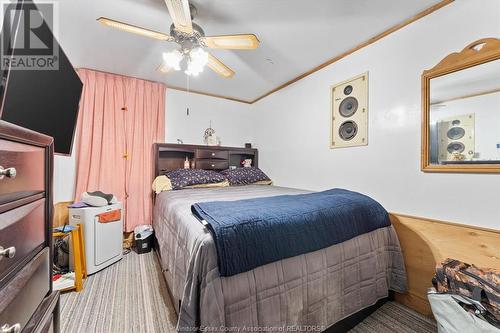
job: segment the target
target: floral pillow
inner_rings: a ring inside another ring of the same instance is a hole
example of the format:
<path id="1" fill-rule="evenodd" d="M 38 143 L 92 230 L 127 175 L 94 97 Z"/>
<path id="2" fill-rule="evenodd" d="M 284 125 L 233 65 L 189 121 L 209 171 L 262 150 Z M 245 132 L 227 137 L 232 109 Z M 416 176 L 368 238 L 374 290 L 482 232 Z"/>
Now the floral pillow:
<path id="1" fill-rule="evenodd" d="M 239 167 L 241 168 L 222 170 L 224 171 L 219 172 L 228 179 L 230 185 L 233 186 L 243 185 L 258 184 L 268 185 L 272 184 L 271 179 L 262 171 L 258 168 L 254 167 Z"/>
<path id="2" fill-rule="evenodd" d="M 198 169 L 178 169 L 165 173 L 165 176 L 167 176 L 171 183 L 173 190 L 177 190 L 185 188 L 201 187 L 203 185 L 213 185 L 224 186 L 224 183 L 228 181 L 225 176 L 221 174 L 214 171 Z"/>

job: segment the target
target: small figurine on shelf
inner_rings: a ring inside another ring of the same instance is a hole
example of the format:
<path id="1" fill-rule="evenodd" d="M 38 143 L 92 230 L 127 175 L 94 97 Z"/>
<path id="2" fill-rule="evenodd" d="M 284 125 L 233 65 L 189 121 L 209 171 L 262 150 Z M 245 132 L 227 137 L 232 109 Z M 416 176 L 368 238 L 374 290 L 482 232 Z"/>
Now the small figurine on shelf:
<path id="1" fill-rule="evenodd" d="M 215 146 L 220 145 L 220 138 L 215 135 L 215 131 L 211 126 L 211 120 L 210 123 L 209 128 L 206 129 L 204 133 L 204 143 L 210 146 Z"/>
<path id="2" fill-rule="evenodd" d="M 252 165 L 252 159 L 244 159 L 241 163 L 243 167 L 251 167 Z"/>

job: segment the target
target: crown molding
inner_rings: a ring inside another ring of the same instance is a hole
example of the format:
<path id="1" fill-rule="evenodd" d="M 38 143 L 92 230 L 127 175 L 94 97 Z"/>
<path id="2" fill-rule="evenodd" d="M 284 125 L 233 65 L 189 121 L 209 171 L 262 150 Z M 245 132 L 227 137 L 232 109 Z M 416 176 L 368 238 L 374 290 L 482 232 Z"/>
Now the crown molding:
<path id="1" fill-rule="evenodd" d="M 252 101 L 245 100 L 227 96 L 216 94 L 194 90 L 187 90 L 189 89 L 173 86 L 167 86 L 167 89 L 170 89 L 184 92 L 196 94 L 206 96 L 217 98 L 224 99 L 241 103 L 248 104 L 252 104 Z"/>

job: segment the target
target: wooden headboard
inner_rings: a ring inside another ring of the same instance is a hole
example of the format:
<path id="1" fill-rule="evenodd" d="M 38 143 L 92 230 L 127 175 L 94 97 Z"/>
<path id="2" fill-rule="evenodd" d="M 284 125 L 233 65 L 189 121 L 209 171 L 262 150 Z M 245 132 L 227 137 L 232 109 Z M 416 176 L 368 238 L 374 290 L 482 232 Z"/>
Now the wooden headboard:
<path id="1" fill-rule="evenodd" d="M 184 162 L 187 156 L 190 162 L 194 161 L 195 168 L 199 169 L 214 170 L 222 170 L 227 169 L 231 166 L 240 166 L 241 161 L 245 159 L 252 159 L 252 166 L 258 167 L 258 150 L 254 148 L 230 147 L 199 145 L 179 144 L 155 143 L 153 147 L 154 151 L 153 155 L 155 168 L 155 176 L 161 175 L 163 172 L 170 171 L 184 167 Z"/>

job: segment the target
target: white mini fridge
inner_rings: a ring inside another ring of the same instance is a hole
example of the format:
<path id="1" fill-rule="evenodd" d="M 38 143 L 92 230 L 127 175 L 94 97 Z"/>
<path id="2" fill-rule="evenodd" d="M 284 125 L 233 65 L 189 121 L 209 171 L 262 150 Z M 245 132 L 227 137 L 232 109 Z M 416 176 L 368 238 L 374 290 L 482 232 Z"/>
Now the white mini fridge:
<path id="1" fill-rule="evenodd" d="M 122 259 L 123 235 L 123 210 L 121 203 L 100 207 L 69 208 L 69 224 L 73 226 L 80 224 L 83 226 L 83 232 L 85 249 L 86 265 L 87 274 L 93 274 L 114 263 Z M 117 209 L 121 210 L 121 219 L 117 221 L 103 223 L 99 222 L 98 215 L 104 213 L 112 211 Z M 71 252 L 70 258 L 73 257 Z M 70 263 L 71 268 L 73 263 Z"/>

